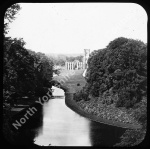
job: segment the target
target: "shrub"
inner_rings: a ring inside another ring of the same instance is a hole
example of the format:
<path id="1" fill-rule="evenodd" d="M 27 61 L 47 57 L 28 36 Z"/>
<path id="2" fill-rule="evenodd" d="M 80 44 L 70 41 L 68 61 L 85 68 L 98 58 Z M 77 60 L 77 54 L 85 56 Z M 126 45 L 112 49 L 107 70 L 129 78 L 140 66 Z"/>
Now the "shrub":
<path id="1" fill-rule="evenodd" d="M 73 99 L 78 102 L 79 101 L 84 100 L 85 101 L 89 100 L 88 95 L 88 94 L 85 90 L 84 88 L 78 92 L 74 94 L 74 98 Z"/>

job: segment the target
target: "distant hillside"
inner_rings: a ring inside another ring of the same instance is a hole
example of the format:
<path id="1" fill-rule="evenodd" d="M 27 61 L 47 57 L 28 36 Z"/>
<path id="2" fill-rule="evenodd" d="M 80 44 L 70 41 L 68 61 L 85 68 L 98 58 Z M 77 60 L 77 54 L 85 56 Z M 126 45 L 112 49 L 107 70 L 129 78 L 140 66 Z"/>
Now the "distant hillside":
<path id="1" fill-rule="evenodd" d="M 65 56 L 70 57 L 74 57 L 81 56 L 82 55 L 83 57 L 83 53 L 75 54 L 57 54 L 53 53 L 49 53 L 45 55 L 48 55 L 46 56 L 59 57 L 67 57 Z"/>

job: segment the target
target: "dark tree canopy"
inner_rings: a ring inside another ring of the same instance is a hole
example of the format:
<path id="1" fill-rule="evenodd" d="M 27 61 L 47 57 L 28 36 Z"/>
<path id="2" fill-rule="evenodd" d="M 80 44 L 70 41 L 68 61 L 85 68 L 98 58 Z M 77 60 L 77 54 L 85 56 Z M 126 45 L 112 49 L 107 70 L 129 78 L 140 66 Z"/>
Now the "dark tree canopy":
<path id="1" fill-rule="evenodd" d="M 3 94 L 4 104 L 6 101 L 11 103 L 12 99 L 14 98 L 14 99 L 25 96 L 41 96 L 46 93 L 45 92 L 45 87 L 47 88 L 51 88 L 51 83 L 53 72 L 53 63 L 51 59 L 49 58 L 44 54 L 39 52 L 37 53 L 30 50 L 28 50 L 24 47 L 25 43 L 22 37 L 18 39 L 16 38 L 6 37 L 8 29 L 8 24 L 14 20 L 16 15 L 20 9 L 20 5 L 19 4 L 15 4 L 8 8 L 7 10 L 4 17 L 5 21 L 4 28 L 4 40 L 3 47 L 4 51 L 3 68 Z"/>
<path id="2" fill-rule="evenodd" d="M 121 37 L 114 40 L 110 42 L 106 49 L 103 49 L 92 52 L 89 58 L 88 63 L 89 67 L 87 72 L 88 76 L 87 83 L 88 81 L 88 89 L 91 94 L 96 97 L 103 96 L 104 94 L 107 95 L 117 94 L 118 98 L 116 105 L 119 106 L 131 107 L 136 103 L 142 100 L 143 97 L 146 96 L 147 90 L 146 84 L 147 80 L 147 45 L 142 42 L 137 40 L 129 39 Z"/>

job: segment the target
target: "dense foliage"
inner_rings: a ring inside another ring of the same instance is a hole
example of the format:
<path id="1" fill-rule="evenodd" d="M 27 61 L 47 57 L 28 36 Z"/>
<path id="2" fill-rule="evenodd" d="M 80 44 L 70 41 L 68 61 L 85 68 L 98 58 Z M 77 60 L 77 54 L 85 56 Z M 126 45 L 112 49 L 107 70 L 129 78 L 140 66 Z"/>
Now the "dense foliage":
<path id="1" fill-rule="evenodd" d="M 74 93 L 74 98 L 73 99 L 77 102 L 81 100 L 88 101 L 89 100 L 88 96 L 89 94 L 87 92 L 86 87 L 83 87 L 82 90 L 81 90 L 75 94 Z"/>
<path id="2" fill-rule="evenodd" d="M 60 55 L 56 56 L 49 55 L 49 58 L 53 61 L 54 65 L 65 66 L 66 57 L 64 55 Z"/>
<path id="3" fill-rule="evenodd" d="M 81 63 L 83 60 L 83 56 L 78 56 L 74 57 L 70 56 L 69 58 L 67 55 L 66 60 L 67 61 L 72 62 L 76 60 L 80 61 Z"/>
<path id="4" fill-rule="evenodd" d="M 147 101 L 145 97 L 144 99 L 139 102 L 140 103 L 135 104 L 133 108 L 132 108 L 128 111 L 138 122 L 142 124 L 142 129 L 133 130 L 127 129 L 123 135 L 121 137 L 121 142 L 120 142 L 114 145 L 117 146 L 134 146 L 140 144 L 144 139 L 146 135 L 147 127 Z"/>
<path id="5" fill-rule="evenodd" d="M 53 64 L 51 60 L 46 57 L 46 55 L 40 53 L 36 53 L 28 50 L 22 47 L 19 43 L 19 41 L 14 42 L 14 39 L 8 39 L 7 37 L 7 42 L 5 38 L 4 44 L 4 62 L 3 73 L 4 71 L 3 78 L 3 83 L 4 95 L 6 92 L 10 94 L 9 98 L 15 94 L 17 98 L 18 97 L 29 96 L 42 95 L 39 93 L 43 92 L 44 87 L 51 87 L 50 83 L 49 83 L 52 79 L 53 68 Z M 12 42 L 9 41 L 11 40 Z M 10 42 L 9 44 L 7 43 Z"/>
<path id="6" fill-rule="evenodd" d="M 17 11 L 21 9 L 19 5 L 15 4 L 8 8 L 5 14 L 5 22 L 7 22 L 4 26 L 4 34 L 3 47 L 4 51 L 3 70 L 3 90 L 4 104 L 6 103 L 4 102 L 10 103 L 14 103 L 14 99 L 20 98 L 24 96 L 29 96 L 27 97 L 36 96 L 42 96 L 42 94 L 44 94 L 45 87 L 51 87 L 51 84 L 49 83 L 52 79 L 53 71 L 53 63 L 45 54 L 41 53 L 36 53 L 30 50 L 25 49 L 24 47 L 25 43 L 22 38 L 18 39 L 14 38 L 13 40 L 11 37 L 7 37 L 8 27 L 9 23 L 12 22 L 15 17 L 15 14 L 17 14 Z"/>
<path id="7" fill-rule="evenodd" d="M 98 50 L 93 52 L 90 56 L 88 62 L 87 79 L 88 87 L 87 89 L 89 93 L 95 97 L 97 97 L 101 96 L 107 98 L 108 96 L 117 95 L 117 101 L 114 101 L 118 107 L 124 107 L 128 108 L 133 107 L 134 104 L 142 100 L 146 95 L 147 89 L 146 85 L 147 79 L 147 47 L 143 42 L 135 40 L 129 39 L 127 39 L 122 37 L 114 40 L 115 41 L 110 42 L 106 49 Z"/>

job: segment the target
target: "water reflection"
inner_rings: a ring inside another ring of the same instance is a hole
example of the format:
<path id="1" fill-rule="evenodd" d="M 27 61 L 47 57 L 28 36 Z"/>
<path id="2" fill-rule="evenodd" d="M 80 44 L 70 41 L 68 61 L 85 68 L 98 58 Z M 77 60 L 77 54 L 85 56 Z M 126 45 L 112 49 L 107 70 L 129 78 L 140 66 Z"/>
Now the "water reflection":
<path id="1" fill-rule="evenodd" d="M 85 118 L 80 116 L 68 108 L 65 104 L 65 99 L 53 99 L 48 102 L 44 104 L 43 109 L 43 125 L 41 129 L 40 131 L 39 129 L 38 135 L 35 139 L 35 144 L 40 145 L 48 146 L 50 144 L 53 146 L 91 146 L 90 137 L 90 132 L 89 128 L 90 122 L 89 120 Z"/>
<path id="2" fill-rule="evenodd" d="M 120 141 L 120 137 L 125 131 L 125 129 L 123 128 L 118 127 L 114 126 L 112 126 L 96 122 L 91 121 L 90 126 L 90 137 L 92 146 L 110 147 L 111 147 L 116 143 Z"/>
<path id="3" fill-rule="evenodd" d="M 10 123 L 13 133 L 19 134 L 17 135 L 16 136 L 14 142 L 17 145 L 25 145 L 30 146 L 28 145 L 33 145 L 33 140 L 34 142 L 33 138 L 35 138 L 42 129 L 43 121 L 43 107 L 39 104 L 35 104 L 30 107 L 30 108 L 35 107 L 37 109 L 37 113 L 36 111 L 33 116 L 28 119 L 25 124 L 24 124 L 17 130 L 13 127 L 12 126 L 12 122 L 15 122 L 13 121 L 18 120 L 24 116 L 26 112 L 27 109 L 28 111 L 28 108 L 27 108 L 23 110 L 18 114 L 14 115 Z"/>
<path id="4" fill-rule="evenodd" d="M 63 90 L 54 86 L 52 86 L 53 94 L 53 96 L 64 96 L 65 94 Z"/>
<path id="5" fill-rule="evenodd" d="M 73 111 L 65 105 L 65 100 L 64 93 L 61 89 L 55 88 L 54 92 L 53 92 L 55 96 L 55 99 L 50 99 L 49 101 L 45 102 L 43 106 L 42 105 L 38 103 L 33 105 L 37 110 L 37 112 L 20 128 L 20 132 L 19 136 L 17 140 L 17 144 L 28 145 L 33 145 L 34 141 L 34 145 L 45 146 L 50 146 L 48 145 L 57 146 L 97 146 L 106 147 L 112 146 L 119 141 L 120 136 L 124 133 L 125 129 L 107 125 L 92 121 L 88 119 L 81 116 Z M 26 110 L 27 109 L 25 109 L 14 117 L 14 120 L 19 119 L 25 114 Z"/>
<path id="6" fill-rule="evenodd" d="M 92 121 L 81 116 L 73 111 L 65 105 L 65 101 L 64 97 L 60 98 L 52 99 L 47 102 L 46 101 L 42 107 L 42 105 L 38 103 L 34 105 L 33 105 L 37 110 L 37 111 L 20 129 L 20 133 L 16 141 L 17 144 L 26 145 L 32 145 L 33 143 L 40 146 L 50 146 L 48 145 L 57 146 L 97 146 L 106 147 L 113 146 L 114 144 L 119 142 L 119 139 L 126 129 L 121 128 L 113 126 L 111 126 Z M 25 110 L 24 110 L 14 117 L 14 120 L 18 119 L 24 115 Z"/>

